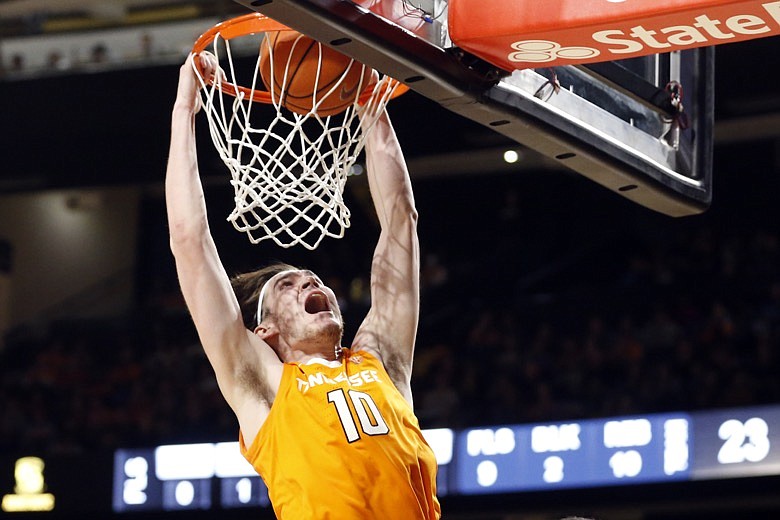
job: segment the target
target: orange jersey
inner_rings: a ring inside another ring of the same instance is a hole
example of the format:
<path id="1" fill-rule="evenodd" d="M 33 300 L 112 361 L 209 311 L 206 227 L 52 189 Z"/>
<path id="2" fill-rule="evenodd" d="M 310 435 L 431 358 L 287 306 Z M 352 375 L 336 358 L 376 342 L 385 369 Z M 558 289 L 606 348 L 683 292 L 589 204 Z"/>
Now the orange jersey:
<path id="1" fill-rule="evenodd" d="M 285 520 L 307 520 L 436 519 L 440 517 L 440 506 L 436 496 L 436 477 L 437 465 L 433 451 L 425 441 L 411 407 L 397 390 L 379 361 L 366 352 L 351 353 L 346 350 L 340 363 L 315 362 L 307 364 L 286 363 L 277 395 L 266 421 L 248 448 L 240 437 L 241 451 L 267 484 L 271 501 L 278 518 Z"/>

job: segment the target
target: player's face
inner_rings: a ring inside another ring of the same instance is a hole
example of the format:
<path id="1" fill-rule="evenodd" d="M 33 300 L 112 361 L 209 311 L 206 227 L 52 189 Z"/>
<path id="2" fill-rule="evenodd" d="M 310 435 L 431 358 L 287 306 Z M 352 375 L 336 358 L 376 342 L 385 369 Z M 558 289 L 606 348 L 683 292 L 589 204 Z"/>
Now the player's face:
<path id="1" fill-rule="evenodd" d="M 278 328 L 280 336 L 290 345 L 317 344 L 324 342 L 332 346 L 340 342 L 343 329 L 343 322 L 335 294 L 313 272 L 306 270 L 280 272 L 270 280 L 267 292 L 268 307 Z"/>

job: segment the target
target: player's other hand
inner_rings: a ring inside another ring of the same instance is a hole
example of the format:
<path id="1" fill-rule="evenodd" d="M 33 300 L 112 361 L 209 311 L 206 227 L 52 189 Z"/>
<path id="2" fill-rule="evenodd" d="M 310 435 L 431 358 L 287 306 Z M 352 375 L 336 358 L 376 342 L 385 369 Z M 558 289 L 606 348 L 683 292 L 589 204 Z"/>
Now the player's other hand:
<path id="1" fill-rule="evenodd" d="M 225 75 L 223 70 L 219 68 L 216 56 L 210 52 L 205 50 L 193 56 L 193 60 L 197 60 L 200 66 L 199 69 L 202 72 L 203 78 L 206 84 L 210 84 L 214 79 L 216 72 L 219 70 L 220 80 L 225 81 Z"/>
<path id="2" fill-rule="evenodd" d="M 217 58 L 211 53 L 207 51 L 203 51 L 198 54 L 191 53 L 180 69 L 178 90 L 177 97 L 177 104 L 182 107 L 196 112 L 200 110 L 201 104 L 199 91 L 204 85 L 212 82 L 218 70 L 221 78 L 224 80 L 224 73 L 218 66 Z M 195 66 L 197 63 L 197 70 Z"/>

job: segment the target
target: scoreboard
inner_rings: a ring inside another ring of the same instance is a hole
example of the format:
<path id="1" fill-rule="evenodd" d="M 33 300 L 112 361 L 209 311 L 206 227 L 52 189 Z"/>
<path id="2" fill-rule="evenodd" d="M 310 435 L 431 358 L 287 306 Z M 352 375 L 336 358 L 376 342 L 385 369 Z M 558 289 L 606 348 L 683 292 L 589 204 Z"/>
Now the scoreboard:
<path id="1" fill-rule="evenodd" d="M 684 479 L 690 476 L 689 436 L 690 416 L 678 414 L 656 416 L 517 426 L 470 430 L 459 436 L 457 450 L 461 461 L 455 471 L 454 487 L 459 493 L 470 494 L 492 492 L 506 493 L 562 487 L 585 487 L 626 483 L 639 483 Z"/>
<path id="2" fill-rule="evenodd" d="M 673 413 L 539 424 L 508 425 L 460 430 L 438 429 L 423 432 L 434 450 L 439 467 L 438 484 L 440 496 L 518 493 L 544 490 L 780 475 L 780 406 L 770 406 L 689 413 Z M 115 455 L 113 507 L 115 511 L 228 508 L 250 506 L 269 507 L 267 490 L 252 468 L 239 454 L 237 443 L 217 443 L 158 447 L 152 450 L 118 450 Z"/>
<path id="3" fill-rule="evenodd" d="M 660 483 L 675 483 L 780 476 L 780 405 L 692 412 L 683 412 L 532 424 L 516 424 L 464 429 L 430 429 L 423 432 L 434 451 L 439 467 L 437 481 L 440 497 L 475 497 L 493 494 L 518 494 L 552 490 L 577 489 Z M 236 441 L 119 449 L 111 455 L 61 459 L 26 453 L 13 458 L 0 454 L 0 515 L 29 510 L 47 511 L 46 516 L 92 511 L 122 516 L 127 513 L 187 510 L 198 511 L 224 511 L 241 508 L 271 508 L 266 487 L 250 465 L 240 454 Z"/>

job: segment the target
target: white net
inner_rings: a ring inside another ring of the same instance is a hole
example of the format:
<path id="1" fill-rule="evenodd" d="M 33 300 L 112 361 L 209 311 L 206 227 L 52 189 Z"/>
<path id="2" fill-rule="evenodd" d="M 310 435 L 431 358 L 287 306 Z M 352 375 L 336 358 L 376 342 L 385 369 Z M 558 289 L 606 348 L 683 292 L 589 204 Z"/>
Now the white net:
<path id="1" fill-rule="evenodd" d="M 363 93 L 356 92 L 353 100 L 343 113 L 321 118 L 316 112 L 317 105 L 340 86 L 346 73 L 328 91 L 312 101 L 313 107 L 308 113 L 292 112 L 283 107 L 276 88 L 265 89 L 260 76 L 262 34 L 240 38 L 253 38 L 258 61 L 251 67 L 237 68 L 240 58 L 231 51 L 231 42 L 235 47 L 238 40 L 221 38 L 217 33 L 209 51 L 215 55 L 222 71 L 209 84 L 198 74 L 202 84 L 202 99 L 213 143 L 230 173 L 234 194 L 235 208 L 227 218 L 237 230 L 246 233 L 253 244 L 270 239 L 283 248 L 299 245 L 315 250 L 324 237 L 342 238 L 350 223 L 350 213 L 343 196 L 346 182 L 364 146 L 366 136 L 392 96 L 398 82 L 386 76 L 371 83 Z M 251 77 L 242 87 L 236 75 L 237 70 L 245 72 L 249 70 Z M 255 97 L 262 91 L 271 101 L 257 104 Z M 280 92 L 285 92 L 288 74 L 286 69 Z"/>

